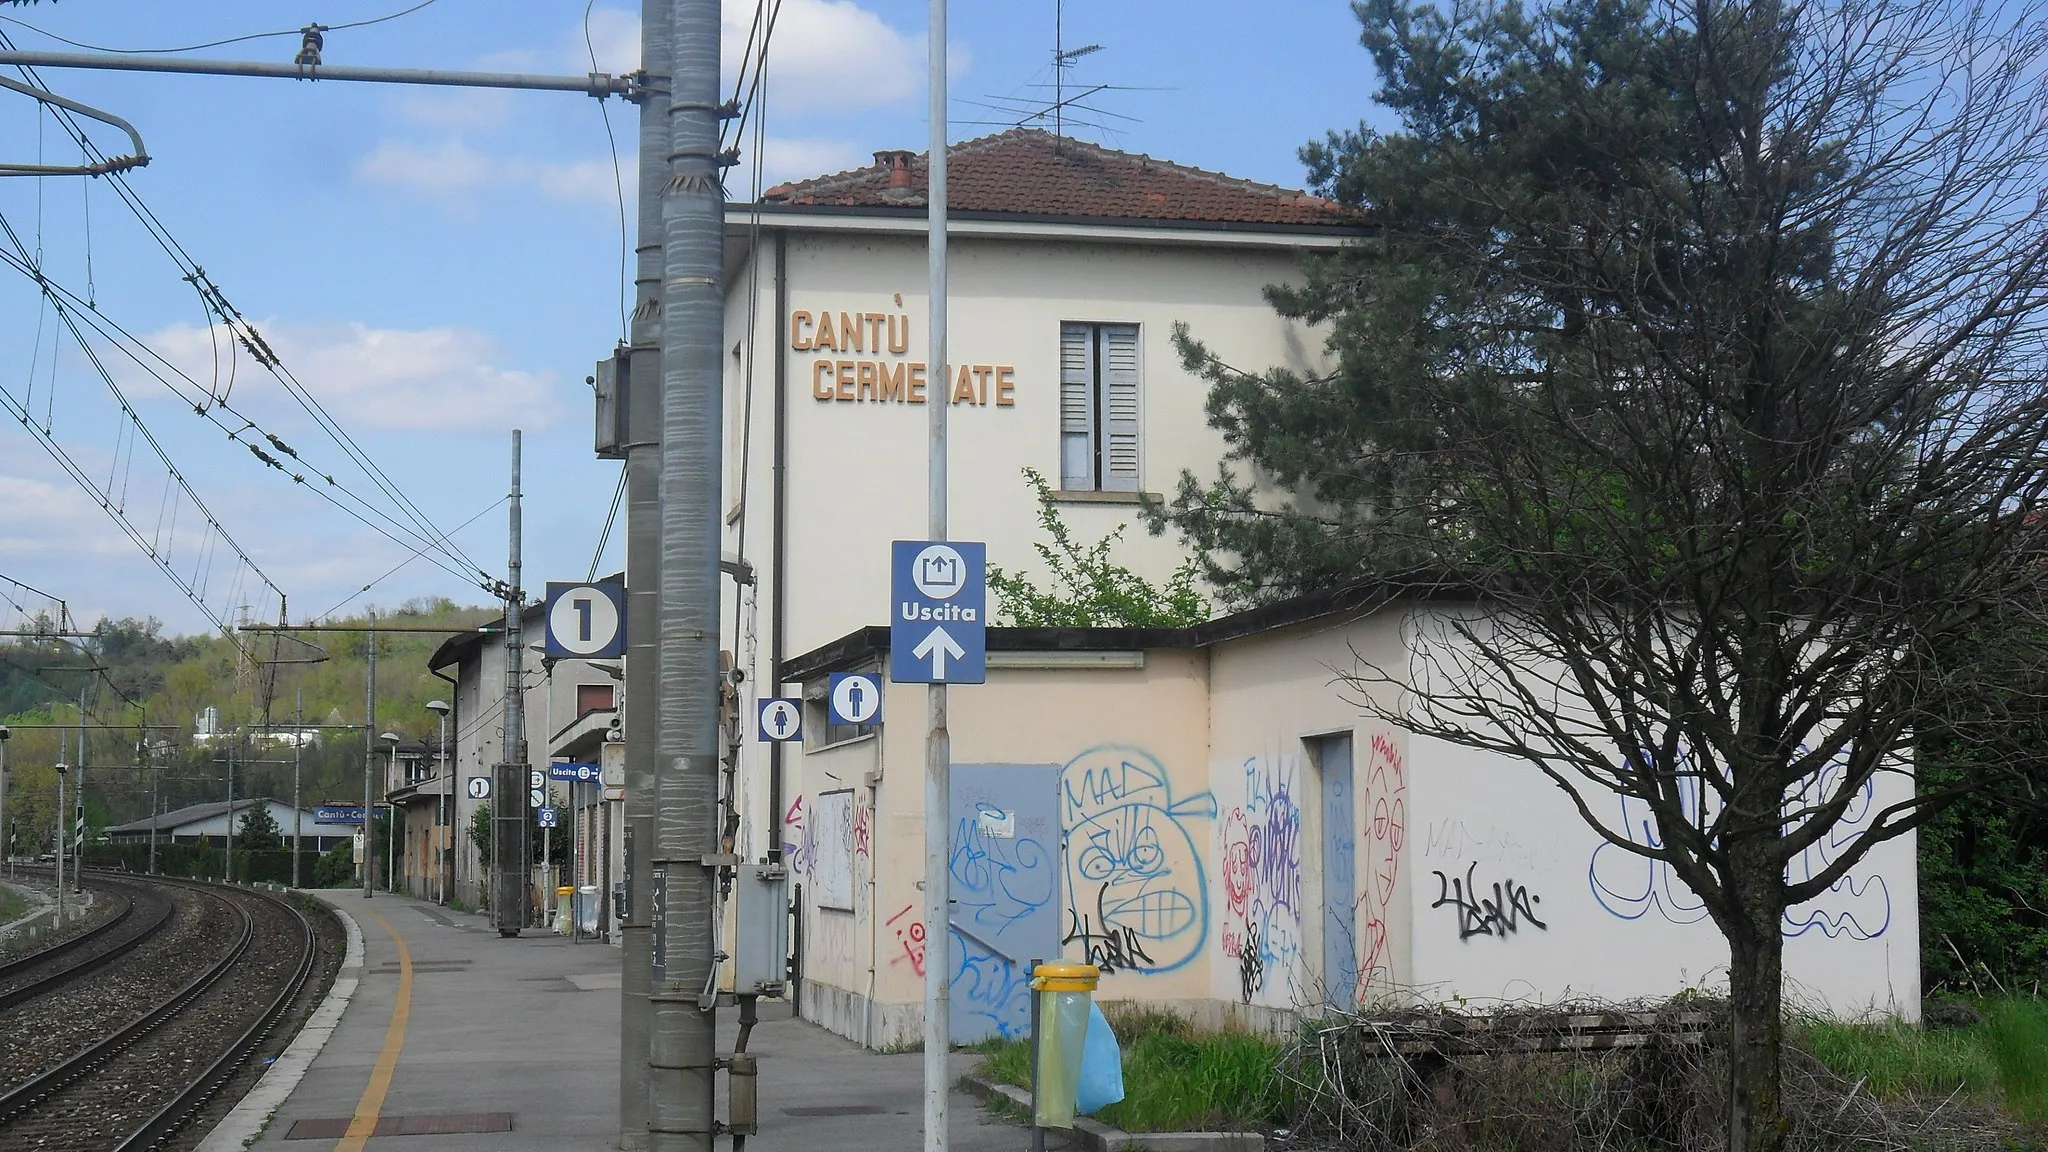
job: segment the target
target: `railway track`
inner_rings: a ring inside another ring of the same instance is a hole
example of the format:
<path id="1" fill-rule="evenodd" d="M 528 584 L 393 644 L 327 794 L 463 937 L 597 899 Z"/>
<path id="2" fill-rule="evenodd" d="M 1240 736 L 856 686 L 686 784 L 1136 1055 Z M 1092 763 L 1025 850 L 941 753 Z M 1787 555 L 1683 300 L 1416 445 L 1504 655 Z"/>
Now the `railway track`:
<path id="1" fill-rule="evenodd" d="M 102 898 L 116 903 L 113 913 L 87 930 L 0 965 L 0 1011 L 12 1008 L 94 971 L 128 954 L 166 923 L 172 912 L 172 903 L 148 886 L 96 879 L 95 884 Z"/>
<path id="2" fill-rule="evenodd" d="M 119 954 L 130 958 L 37 994 L 0 1025 L 0 1035 L 14 1029 L 15 1048 L 44 1053 L 39 1060 L 9 1059 L 0 1043 L 0 1146 L 90 1152 L 163 1148 L 177 1140 L 278 1025 L 314 971 L 313 926 L 291 903 L 263 891 L 154 879 L 134 885 L 160 891 L 175 910 L 164 925 Z M 47 1022 L 27 1045 L 19 1030 L 37 1026 L 21 1017 L 40 1012 Z M 110 998 L 127 1007 L 115 1014 L 106 1009 Z"/>

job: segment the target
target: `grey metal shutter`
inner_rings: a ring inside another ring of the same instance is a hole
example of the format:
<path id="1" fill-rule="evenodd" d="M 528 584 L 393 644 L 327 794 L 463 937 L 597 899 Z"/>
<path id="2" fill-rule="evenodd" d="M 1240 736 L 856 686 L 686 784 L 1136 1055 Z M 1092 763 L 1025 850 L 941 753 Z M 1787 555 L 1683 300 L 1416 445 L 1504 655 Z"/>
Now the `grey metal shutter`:
<path id="1" fill-rule="evenodd" d="M 1140 462 L 1141 448 L 1139 331 L 1137 325 L 1105 325 L 1100 327 L 1102 352 L 1102 490 L 1137 492 L 1140 488 Z"/>
<path id="2" fill-rule="evenodd" d="M 1094 490 L 1096 486 L 1096 418 L 1093 326 L 1087 324 L 1063 323 L 1061 327 L 1060 364 L 1060 488 L 1066 490 Z"/>

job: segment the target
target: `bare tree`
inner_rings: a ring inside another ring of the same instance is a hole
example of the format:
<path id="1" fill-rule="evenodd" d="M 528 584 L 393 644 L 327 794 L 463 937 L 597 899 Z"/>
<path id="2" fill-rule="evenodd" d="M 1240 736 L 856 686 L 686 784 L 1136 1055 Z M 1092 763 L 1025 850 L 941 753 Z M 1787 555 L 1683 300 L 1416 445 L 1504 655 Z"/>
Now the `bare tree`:
<path id="1" fill-rule="evenodd" d="M 1458 3 L 1447 9 L 1371 0 L 1355 5 L 1402 131 L 1339 134 L 1305 152 L 1322 190 L 1370 213 L 1375 236 L 1310 266 L 1305 286 L 1271 291 L 1284 314 L 1328 324 L 1337 370 L 1322 378 L 1236 371 L 1184 336 L 1183 354 L 1212 381 L 1211 416 L 1257 484 L 1229 470 L 1208 486 L 1189 478 L 1155 519 L 1204 548 L 1223 594 L 1247 601 L 1390 572 L 1467 589 L 1481 611 L 1438 615 L 1411 668 L 1358 670 L 1360 695 L 1388 724 L 1516 758 L 1549 776 L 1606 841 L 1667 865 L 1702 901 L 1731 948 L 1731 1149 L 1781 1147 L 1782 917 L 1975 784 L 1911 786 L 1917 730 L 2030 706 L 2019 672 L 2048 663 L 2039 616 L 2048 475 L 2048 238 L 2043 26 L 2037 9 L 1912 0 L 1696 3 L 1571 0 L 1538 11 Z M 1811 874 L 1787 872 L 1889 773 L 1909 782 Z M 1659 843 L 1641 843 L 1610 817 L 1613 793 L 1648 807 Z"/>

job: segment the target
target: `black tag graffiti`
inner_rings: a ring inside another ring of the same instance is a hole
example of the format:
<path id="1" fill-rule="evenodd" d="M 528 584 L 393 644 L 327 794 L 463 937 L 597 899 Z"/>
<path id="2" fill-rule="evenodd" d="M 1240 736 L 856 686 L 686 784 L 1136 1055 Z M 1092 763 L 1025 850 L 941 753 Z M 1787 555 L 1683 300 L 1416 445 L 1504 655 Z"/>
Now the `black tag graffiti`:
<path id="1" fill-rule="evenodd" d="M 1505 936 L 1518 930 L 1523 922 L 1538 929 L 1547 931 L 1547 925 L 1534 914 L 1533 905 L 1540 902 L 1540 897 L 1530 893 L 1525 885 L 1518 885 L 1511 879 L 1491 884 L 1491 898 L 1485 897 L 1474 878 L 1477 862 L 1473 861 L 1463 879 L 1448 877 L 1441 871 L 1432 872 L 1439 881 L 1440 895 L 1430 908 L 1451 907 L 1457 911 L 1460 939 L 1465 940 L 1477 935 Z"/>
<path id="2" fill-rule="evenodd" d="M 1250 1005 L 1255 994 L 1263 988 L 1263 964 L 1256 925 L 1248 921 L 1245 926 L 1244 937 L 1240 945 L 1239 958 L 1239 972 L 1243 1002 Z"/>
<path id="3" fill-rule="evenodd" d="M 1098 966 L 1105 975 L 1119 970 L 1152 966 L 1155 962 L 1145 951 L 1136 933 L 1128 927 L 1111 927 L 1103 909 L 1103 901 L 1109 884 L 1105 882 L 1098 891 L 1096 919 L 1105 926 L 1098 932 L 1089 917 L 1077 914 L 1069 908 L 1070 927 L 1061 944 L 1080 942 L 1084 952 L 1084 962 Z"/>

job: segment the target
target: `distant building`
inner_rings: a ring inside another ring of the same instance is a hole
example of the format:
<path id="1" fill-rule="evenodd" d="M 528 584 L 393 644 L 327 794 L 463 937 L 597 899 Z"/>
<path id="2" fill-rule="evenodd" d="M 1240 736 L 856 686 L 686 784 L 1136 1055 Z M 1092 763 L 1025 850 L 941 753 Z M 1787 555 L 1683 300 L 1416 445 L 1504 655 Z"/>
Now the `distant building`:
<path id="1" fill-rule="evenodd" d="M 295 818 L 293 809 L 286 803 L 270 798 L 244 798 L 233 801 L 232 816 L 227 801 L 197 804 L 105 829 L 106 838 L 116 843 L 149 843 L 154 829 L 157 843 L 192 844 L 203 838 L 216 847 L 224 847 L 231 819 L 238 834 L 246 811 L 258 805 L 266 805 L 288 847 L 291 843 Z M 357 825 L 318 823 L 312 810 L 305 810 L 297 816 L 306 851 L 326 851 L 353 838 Z"/>

